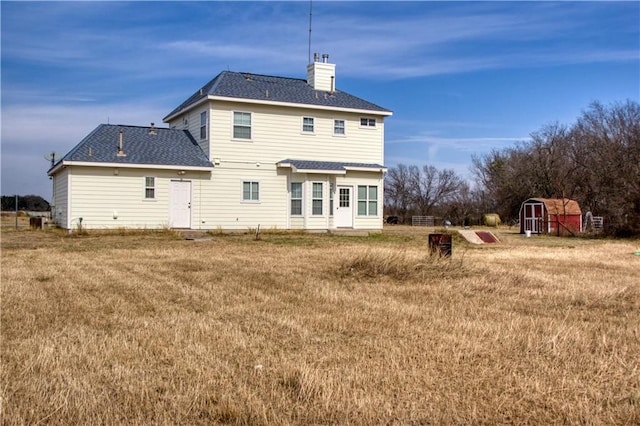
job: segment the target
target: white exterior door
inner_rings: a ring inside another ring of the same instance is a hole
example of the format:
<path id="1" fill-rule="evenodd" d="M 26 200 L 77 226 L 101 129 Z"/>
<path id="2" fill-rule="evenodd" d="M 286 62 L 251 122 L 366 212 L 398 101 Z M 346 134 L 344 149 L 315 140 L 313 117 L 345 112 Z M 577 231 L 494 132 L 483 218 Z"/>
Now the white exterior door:
<path id="1" fill-rule="evenodd" d="M 531 233 L 541 233 L 544 220 L 544 205 L 541 203 L 532 203 L 524 205 L 525 214 L 524 215 L 524 231 L 531 231 Z"/>
<path id="2" fill-rule="evenodd" d="M 335 213 L 335 227 L 353 227 L 353 212 L 352 191 L 352 187 L 338 186 L 337 189 L 338 201 Z"/>
<path id="3" fill-rule="evenodd" d="M 191 228 L 191 181 L 171 181 L 169 191 L 169 226 L 172 228 Z"/>

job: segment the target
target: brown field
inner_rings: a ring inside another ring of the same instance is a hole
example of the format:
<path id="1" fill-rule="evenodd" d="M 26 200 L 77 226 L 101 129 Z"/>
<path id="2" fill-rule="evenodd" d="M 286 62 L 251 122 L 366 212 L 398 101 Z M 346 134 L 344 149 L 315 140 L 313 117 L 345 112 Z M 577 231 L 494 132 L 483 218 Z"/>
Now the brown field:
<path id="1" fill-rule="evenodd" d="M 2 230 L 1 310 L 2 424 L 358 424 L 640 424 L 640 266 L 640 241 L 545 237 L 525 238 L 505 228 L 500 231 L 501 244 L 476 247 L 455 238 L 451 260 L 428 256 L 425 235 L 434 229 L 394 227 L 369 237 L 263 232 L 259 241 L 252 234 L 212 235 L 209 241 L 185 241 L 173 232 L 114 232 L 69 236 L 57 231 L 13 230 L 7 225 Z"/>

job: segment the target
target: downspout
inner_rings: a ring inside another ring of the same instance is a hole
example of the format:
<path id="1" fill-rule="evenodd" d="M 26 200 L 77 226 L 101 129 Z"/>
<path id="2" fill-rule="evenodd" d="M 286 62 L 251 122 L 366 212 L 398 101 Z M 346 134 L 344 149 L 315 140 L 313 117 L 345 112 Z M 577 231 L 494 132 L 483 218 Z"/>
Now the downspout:
<path id="1" fill-rule="evenodd" d="M 309 209 L 307 207 L 308 201 L 307 192 L 308 180 L 307 182 L 308 176 L 309 175 L 305 174 L 303 186 L 302 191 L 302 197 L 303 201 L 302 205 L 303 213 L 303 229 L 307 230 L 307 225 L 308 223 L 307 218 Z"/>
<path id="2" fill-rule="evenodd" d="M 291 231 L 291 195 L 290 191 L 291 191 L 292 174 L 292 170 L 293 169 L 289 168 L 287 179 L 287 192 L 286 190 L 287 195 L 286 208 L 285 206 L 286 216 L 286 228 Z"/>
<path id="3" fill-rule="evenodd" d="M 72 174 L 72 169 L 69 167 L 67 175 L 67 193 L 66 220 L 65 222 L 68 230 L 71 231 L 71 220 L 72 214 L 71 210 L 72 202 L 72 190 L 71 192 L 72 180 L 71 178 Z"/>
<path id="4" fill-rule="evenodd" d="M 329 195 L 325 198 L 323 193 L 323 205 L 326 198 L 327 202 L 326 205 L 327 203 L 328 208 L 326 210 L 325 229 L 329 230 L 330 223 L 329 223 L 331 211 L 330 213 L 329 209 L 330 205 L 329 200 L 331 195 L 330 194 L 331 189 L 330 182 L 330 178 L 327 174 L 325 179 L 327 191 L 326 194 Z"/>

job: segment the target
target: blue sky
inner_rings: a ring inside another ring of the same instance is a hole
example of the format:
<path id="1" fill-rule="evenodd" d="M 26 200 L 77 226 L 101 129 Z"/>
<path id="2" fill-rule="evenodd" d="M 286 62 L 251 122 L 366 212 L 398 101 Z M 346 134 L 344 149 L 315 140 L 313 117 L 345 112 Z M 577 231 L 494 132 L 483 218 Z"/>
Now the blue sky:
<path id="1" fill-rule="evenodd" d="M 552 122 L 571 124 L 591 102 L 640 101 L 640 2 L 333 2 L 313 1 L 312 52 L 330 53 L 330 62 L 335 63 L 337 88 L 378 104 L 395 112 L 386 122 L 385 164 L 432 165 L 451 169 L 468 179 L 471 154 L 479 155 L 526 140 L 530 134 Z M 52 194 L 44 155 L 52 150 L 64 155 L 100 123 L 143 125 L 162 123 L 162 118 L 205 83 L 224 70 L 305 78 L 308 58 L 309 2 L 1 2 L 1 119 L 1 194 L 38 194 L 49 200 Z"/>

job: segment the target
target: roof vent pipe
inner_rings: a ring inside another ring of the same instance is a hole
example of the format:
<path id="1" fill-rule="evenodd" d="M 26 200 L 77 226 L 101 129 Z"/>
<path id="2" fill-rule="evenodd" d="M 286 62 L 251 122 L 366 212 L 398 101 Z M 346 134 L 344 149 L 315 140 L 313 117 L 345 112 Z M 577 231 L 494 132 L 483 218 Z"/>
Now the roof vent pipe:
<path id="1" fill-rule="evenodd" d="M 123 131 L 121 128 L 119 131 L 119 141 L 118 148 L 117 157 L 125 157 L 126 155 L 123 150 Z"/>
<path id="2" fill-rule="evenodd" d="M 319 62 L 320 56 L 319 57 L 319 53 L 316 52 L 315 54 L 314 52 L 314 62 Z"/>
<path id="3" fill-rule="evenodd" d="M 151 122 L 151 126 L 149 130 L 149 135 L 157 135 L 157 131 L 155 127 L 154 122 Z"/>
<path id="4" fill-rule="evenodd" d="M 322 54 L 322 62 L 324 63 L 328 63 L 328 61 L 329 55 L 325 53 L 326 54 Z"/>

